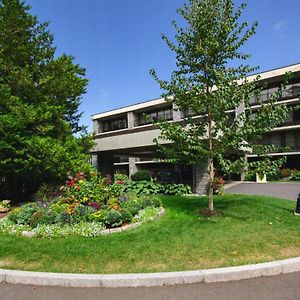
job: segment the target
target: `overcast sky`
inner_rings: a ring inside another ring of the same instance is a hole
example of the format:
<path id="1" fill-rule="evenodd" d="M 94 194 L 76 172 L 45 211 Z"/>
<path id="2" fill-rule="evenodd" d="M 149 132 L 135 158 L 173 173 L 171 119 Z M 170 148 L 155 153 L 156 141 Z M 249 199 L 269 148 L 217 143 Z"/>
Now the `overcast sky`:
<path id="1" fill-rule="evenodd" d="M 88 125 L 91 130 L 90 115 L 97 113 L 151 99 L 160 97 L 161 92 L 157 84 L 149 74 L 149 69 L 154 68 L 162 78 L 167 80 L 175 65 L 175 56 L 161 39 L 161 32 L 171 37 L 175 35 L 170 22 L 174 19 L 179 19 L 175 10 L 187 1 L 181 0 L 26 0 L 32 7 L 31 12 L 37 16 L 41 22 L 50 21 L 50 30 L 54 37 L 54 44 L 57 48 L 57 54 L 67 53 L 75 56 L 75 62 L 86 68 L 86 75 L 89 80 L 87 91 L 83 98 L 81 109 L 84 113 L 82 123 Z M 300 62 L 300 41 L 299 24 L 300 0 L 249 0 L 243 18 L 251 23 L 258 20 L 259 26 L 256 35 L 247 44 L 246 49 L 252 56 L 249 62 L 254 66 L 259 66 L 261 71 L 267 70 Z M 236 0 L 236 4 L 240 4 L 243 0 Z"/>

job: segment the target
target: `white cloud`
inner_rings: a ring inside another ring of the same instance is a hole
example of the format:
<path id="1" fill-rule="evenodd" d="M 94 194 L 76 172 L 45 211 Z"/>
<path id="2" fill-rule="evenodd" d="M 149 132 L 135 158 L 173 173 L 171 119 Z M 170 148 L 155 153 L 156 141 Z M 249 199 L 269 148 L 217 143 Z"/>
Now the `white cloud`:
<path id="1" fill-rule="evenodd" d="M 272 30 L 273 28 L 273 35 L 278 38 L 285 38 L 286 36 L 287 29 L 288 25 L 288 22 L 285 20 L 280 20 L 274 24 Z"/>

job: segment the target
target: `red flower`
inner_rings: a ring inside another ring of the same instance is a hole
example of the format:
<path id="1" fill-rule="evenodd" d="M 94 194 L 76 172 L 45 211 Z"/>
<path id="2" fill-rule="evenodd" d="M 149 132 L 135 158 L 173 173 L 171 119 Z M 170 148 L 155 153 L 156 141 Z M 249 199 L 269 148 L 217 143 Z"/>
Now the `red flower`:
<path id="1" fill-rule="evenodd" d="M 79 191 L 80 190 L 80 186 L 79 185 L 76 187 L 76 191 Z"/>

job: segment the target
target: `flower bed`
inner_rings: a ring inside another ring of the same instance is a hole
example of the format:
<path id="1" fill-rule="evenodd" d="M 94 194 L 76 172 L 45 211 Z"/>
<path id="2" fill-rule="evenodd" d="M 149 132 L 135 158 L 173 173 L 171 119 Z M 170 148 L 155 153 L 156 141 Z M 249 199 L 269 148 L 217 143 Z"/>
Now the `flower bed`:
<path id="1" fill-rule="evenodd" d="M 105 229 L 111 229 L 119 227 L 135 222 L 144 222 L 154 217 L 159 214 L 161 205 L 160 199 L 154 196 L 148 195 L 137 195 L 129 192 L 125 193 L 125 186 L 123 181 L 113 182 L 110 176 L 103 177 L 99 177 L 96 173 L 92 173 L 87 176 L 82 173 L 78 173 L 75 177 L 71 177 L 57 192 L 44 186 L 37 194 L 36 201 L 22 206 L 13 210 L 7 217 L 1 220 L 0 225 L 0 231 L 20 235 L 25 233 L 29 236 L 46 237 L 73 236 L 84 236 L 91 237 L 99 235 Z"/>

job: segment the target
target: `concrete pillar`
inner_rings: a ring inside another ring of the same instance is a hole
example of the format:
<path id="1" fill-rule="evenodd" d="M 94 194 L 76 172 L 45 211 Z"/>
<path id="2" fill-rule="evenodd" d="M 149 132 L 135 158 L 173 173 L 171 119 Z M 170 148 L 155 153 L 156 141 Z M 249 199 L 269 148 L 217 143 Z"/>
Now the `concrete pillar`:
<path id="1" fill-rule="evenodd" d="M 247 161 L 247 157 L 245 154 L 244 158 L 245 162 L 245 166 L 241 168 L 240 174 L 241 178 L 241 181 L 244 181 L 245 179 L 246 174 L 248 170 Z"/>
<path id="2" fill-rule="evenodd" d="M 241 101 L 241 102 L 237 108 L 235 110 L 235 117 L 238 118 L 239 118 L 239 127 L 243 127 L 244 126 L 244 122 L 243 118 L 245 114 L 245 106 L 244 101 Z"/>
<path id="3" fill-rule="evenodd" d="M 102 129 L 101 124 L 98 120 L 94 120 L 93 123 L 93 130 L 94 134 L 98 134 L 102 132 Z"/>
<path id="4" fill-rule="evenodd" d="M 109 153 L 103 152 L 98 154 L 98 169 L 101 175 L 101 176 L 105 176 L 107 174 L 114 176 L 114 158 L 112 153 Z"/>
<path id="5" fill-rule="evenodd" d="M 98 170 L 98 155 L 96 154 L 92 154 L 91 157 L 91 163 L 93 167 L 97 170 Z"/>
<path id="6" fill-rule="evenodd" d="M 138 171 L 138 170 L 137 166 L 135 162 L 136 162 L 136 158 L 134 157 L 129 157 L 129 177 L 130 179 L 132 175 Z"/>
<path id="7" fill-rule="evenodd" d="M 134 128 L 135 126 L 135 114 L 132 112 L 128 112 L 127 115 L 127 120 L 128 128 Z"/>
<path id="8" fill-rule="evenodd" d="M 181 112 L 178 107 L 178 105 L 177 107 L 174 103 L 172 106 L 173 112 L 173 121 L 176 122 L 180 121 L 181 119 Z"/>
<path id="9" fill-rule="evenodd" d="M 205 161 L 205 163 L 193 167 L 193 192 L 199 195 L 205 195 L 207 192 L 207 188 L 208 186 L 209 176 L 208 161 Z"/>

